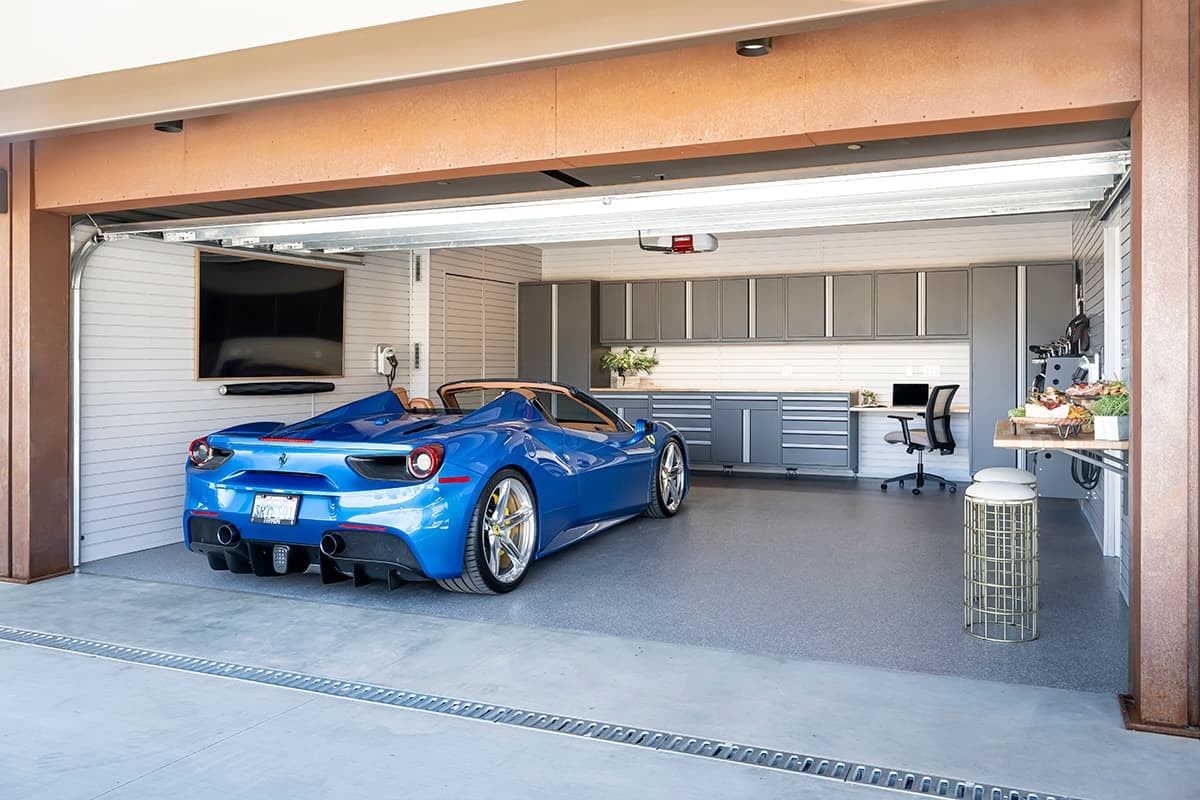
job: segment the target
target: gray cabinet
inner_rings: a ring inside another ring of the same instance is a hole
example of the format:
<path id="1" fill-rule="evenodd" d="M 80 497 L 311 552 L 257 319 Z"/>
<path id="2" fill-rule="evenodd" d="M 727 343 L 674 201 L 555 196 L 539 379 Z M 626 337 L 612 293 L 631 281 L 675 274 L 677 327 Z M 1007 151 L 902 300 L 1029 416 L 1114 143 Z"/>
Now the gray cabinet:
<path id="1" fill-rule="evenodd" d="M 791 338 L 815 338 L 824 337 L 826 328 L 825 321 L 826 306 L 825 297 L 826 276 L 820 275 L 811 276 L 789 276 L 786 280 L 786 337 Z"/>
<path id="2" fill-rule="evenodd" d="M 518 377 L 528 380 L 554 380 L 583 389 L 608 383 L 608 374 L 599 369 L 598 362 L 605 349 L 599 342 L 599 299 L 596 284 L 588 281 L 555 284 L 523 283 L 518 285 Z"/>
<path id="3" fill-rule="evenodd" d="M 720 339 L 720 281 L 715 279 L 691 281 L 691 317 L 692 339 L 702 341 Z"/>
<path id="4" fill-rule="evenodd" d="M 754 279 L 754 338 L 759 339 L 783 339 L 786 333 L 785 292 L 784 278 L 773 277 Z"/>
<path id="5" fill-rule="evenodd" d="M 724 340 L 749 339 L 749 278 L 720 279 L 720 338 Z"/>
<path id="6" fill-rule="evenodd" d="M 1021 390 L 1017 387 L 1016 314 L 1017 301 L 1016 266 L 974 268 L 971 281 L 971 374 L 970 457 L 972 474 L 982 468 L 995 466 L 1012 467 L 1016 464 L 1015 451 L 998 449 L 993 446 L 995 422 L 1007 416 L 1007 411 L 1017 403 Z"/>
<path id="7" fill-rule="evenodd" d="M 658 282 L 635 282 L 630 285 L 631 337 L 634 342 L 650 342 L 657 341 L 659 337 L 658 314 Z"/>
<path id="8" fill-rule="evenodd" d="M 712 461 L 713 421 L 713 403 L 711 395 L 696 393 L 656 393 L 651 396 L 651 415 L 653 419 L 669 423 L 682 435 L 687 444 L 689 462 L 693 464 L 704 464 Z"/>
<path id="9" fill-rule="evenodd" d="M 875 336 L 884 336 L 911 337 L 917 335 L 918 299 L 918 281 L 916 272 L 883 272 L 875 274 Z"/>
<path id="10" fill-rule="evenodd" d="M 755 394 L 719 394 L 714 396 L 714 436 L 713 459 L 715 463 L 728 467 L 742 466 L 777 466 L 780 462 L 780 432 L 779 399 L 777 395 Z"/>
<path id="11" fill-rule="evenodd" d="M 552 315 L 552 287 L 548 284 L 520 283 L 518 287 L 518 376 L 524 379 L 538 381 L 550 381 L 554 371 L 552 361 L 552 338 L 550 334 Z"/>
<path id="12" fill-rule="evenodd" d="M 782 462 L 785 467 L 816 470 L 847 469 L 857 472 L 858 461 L 857 429 L 851 417 L 849 393 L 798 393 L 782 395 L 780 404 Z"/>
<path id="13" fill-rule="evenodd" d="M 614 411 L 627 422 L 632 425 L 638 419 L 651 419 L 649 394 L 624 394 L 606 393 L 597 393 L 598 399 Z"/>
<path id="14" fill-rule="evenodd" d="M 847 275 L 834 275 L 833 280 L 833 337 L 870 338 L 874 332 L 874 306 L 873 276 L 869 274 L 851 274 Z"/>
<path id="15" fill-rule="evenodd" d="M 686 281 L 663 281 L 658 284 L 658 314 L 659 340 L 665 342 L 686 340 Z"/>
<path id="16" fill-rule="evenodd" d="M 600 283 L 599 292 L 600 338 L 601 342 L 623 342 L 628 341 L 626 321 L 626 284 L 622 282 L 612 283 Z"/>
<path id="17" fill-rule="evenodd" d="M 968 334 L 970 299 L 968 294 L 969 274 L 967 270 L 941 270 L 927 272 L 925 279 L 925 334 L 929 336 L 964 336 Z"/>

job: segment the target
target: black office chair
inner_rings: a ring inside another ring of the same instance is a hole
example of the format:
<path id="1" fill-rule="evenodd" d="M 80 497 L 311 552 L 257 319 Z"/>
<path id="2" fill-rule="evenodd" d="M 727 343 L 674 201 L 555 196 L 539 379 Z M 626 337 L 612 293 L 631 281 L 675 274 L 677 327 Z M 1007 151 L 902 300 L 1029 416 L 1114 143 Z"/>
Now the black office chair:
<path id="1" fill-rule="evenodd" d="M 921 415 L 925 418 L 925 430 L 911 430 L 909 424 L 915 417 L 889 414 L 889 418 L 897 419 L 902 427 L 900 431 L 889 432 L 884 438 L 888 444 L 905 444 L 908 453 L 918 453 L 917 471 L 886 479 L 881 484 L 881 490 L 887 491 L 889 483 L 897 483 L 903 488 L 905 480 L 915 480 L 916 486 L 912 490 L 913 495 L 919 495 L 927 479 L 939 481 L 941 489 L 946 489 L 948 483 L 951 494 L 957 491 L 957 485 L 939 475 L 924 472 L 923 456 L 926 451 L 936 451 L 944 456 L 954 452 L 956 444 L 951 431 L 951 406 L 953 398 L 958 389 L 959 385 L 940 385 L 931 388 L 925 413 Z"/>

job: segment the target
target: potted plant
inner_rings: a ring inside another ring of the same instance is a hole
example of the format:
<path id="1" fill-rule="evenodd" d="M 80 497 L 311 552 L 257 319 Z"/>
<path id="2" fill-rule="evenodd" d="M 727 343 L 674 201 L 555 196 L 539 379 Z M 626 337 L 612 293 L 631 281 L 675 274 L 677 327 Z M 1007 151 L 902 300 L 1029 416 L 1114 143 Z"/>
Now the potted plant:
<path id="1" fill-rule="evenodd" d="M 635 374 L 639 376 L 639 386 L 647 382 L 642 376 L 649 377 L 653 371 L 659 364 L 659 360 L 656 349 L 652 351 L 648 347 L 643 346 L 633 354 L 631 363 Z"/>
<path id="2" fill-rule="evenodd" d="M 601 356 L 599 363 L 600 368 L 616 374 L 618 378 L 617 386 L 624 386 L 628 374 L 635 372 L 634 360 L 636 354 L 629 346 L 620 351 L 608 351 Z"/>
<path id="3" fill-rule="evenodd" d="M 877 395 L 873 390 L 867 389 L 861 389 L 859 392 L 859 405 L 863 407 L 873 407 L 877 405 L 878 400 Z"/>
<path id="4" fill-rule="evenodd" d="M 1097 440 L 1115 441 L 1126 440 L 1129 436 L 1129 418 L 1130 398 L 1125 383 L 1121 381 L 1110 381 L 1105 384 L 1101 395 L 1094 403 L 1091 409 L 1094 421 L 1094 435 Z"/>

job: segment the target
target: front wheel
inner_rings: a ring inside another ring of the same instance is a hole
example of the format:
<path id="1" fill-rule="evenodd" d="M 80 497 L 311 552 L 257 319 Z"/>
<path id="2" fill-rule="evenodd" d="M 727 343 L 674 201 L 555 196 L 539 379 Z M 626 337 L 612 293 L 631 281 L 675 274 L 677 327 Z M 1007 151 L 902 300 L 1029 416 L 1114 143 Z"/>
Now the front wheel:
<path id="1" fill-rule="evenodd" d="M 436 580 L 440 587 L 452 591 L 481 594 L 495 594 L 508 592 L 516 588 L 524 578 L 535 554 L 537 539 L 537 511 L 533 493 L 525 479 L 516 470 L 506 469 L 496 473 L 485 487 L 470 520 L 464 549 L 463 572 L 460 578 Z"/>
<path id="2" fill-rule="evenodd" d="M 678 441 L 671 439 L 666 442 L 657 460 L 652 481 L 650 501 L 645 511 L 647 516 L 659 518 L 670 517 L 677 513 L 681 505 L 686 488 L 687 470 L 685 459 Z"/>

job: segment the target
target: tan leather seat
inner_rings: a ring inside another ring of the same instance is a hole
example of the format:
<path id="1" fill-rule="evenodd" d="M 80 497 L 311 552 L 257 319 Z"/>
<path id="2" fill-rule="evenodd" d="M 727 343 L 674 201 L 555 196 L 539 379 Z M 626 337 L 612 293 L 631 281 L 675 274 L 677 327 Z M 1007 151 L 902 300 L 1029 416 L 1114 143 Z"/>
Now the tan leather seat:
<path id="1" fill-rule="evenodd" d="M 419 397 L 410 399 L 406 406 L 409 410 L 415 412 L 431 412 L 435 409 L 433 404 L 428 398 Z"/>
<path id="2" fill-rule="evenodd" d="M 403 406 L 408 410 L 410 402 L 406 389 L 402 387 L 393 387 L 391 390 Z"/>

